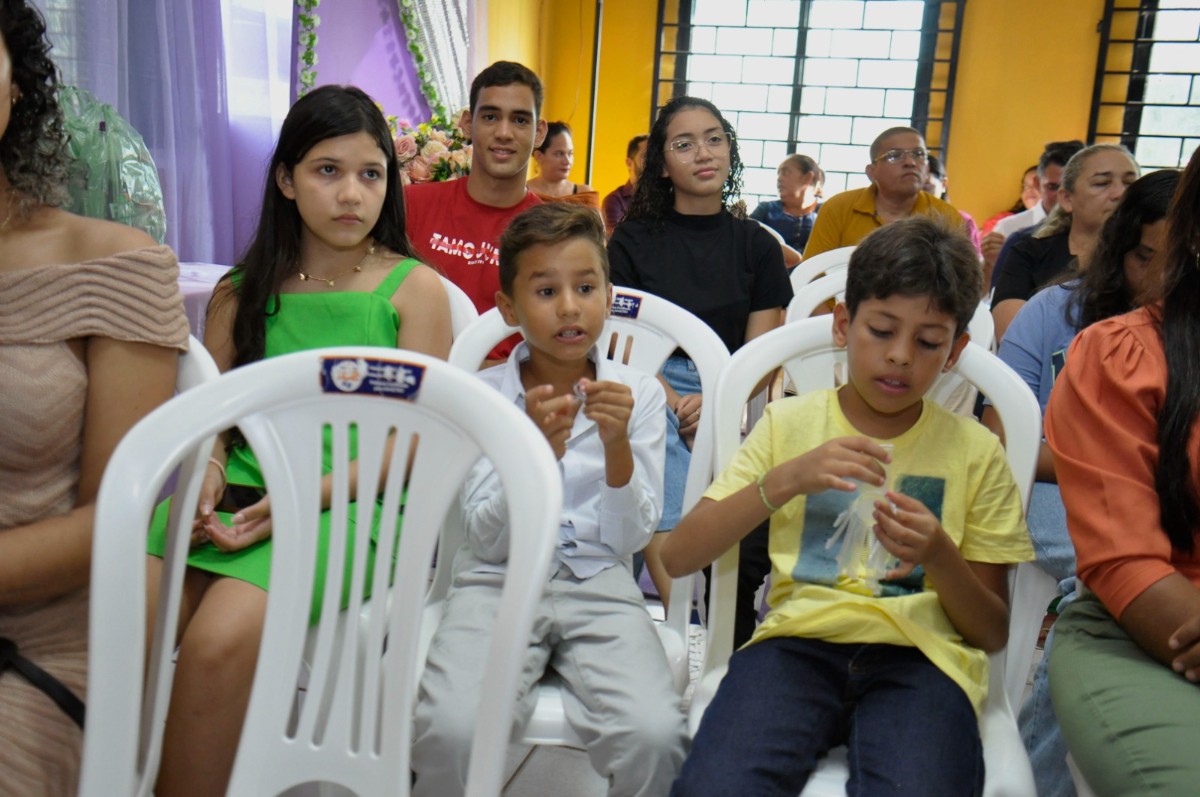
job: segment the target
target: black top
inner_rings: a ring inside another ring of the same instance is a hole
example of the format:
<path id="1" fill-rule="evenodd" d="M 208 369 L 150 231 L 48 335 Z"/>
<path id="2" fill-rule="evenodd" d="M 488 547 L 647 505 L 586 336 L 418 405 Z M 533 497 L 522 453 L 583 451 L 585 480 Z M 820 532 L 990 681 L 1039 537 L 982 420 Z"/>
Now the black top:
<path id="1" fill-rule="evenodd" d="M 793 293 L 778 242 L 756 222 L 736 219 L 724 210 L 715 215 L 687 216 L 671 210 L 662 230 L 654 231 L 645 220 L 627 220 L 618 225 L 608 244 L 612 284 L 640 289 L 677 304 L 705 321 L 718 335 L 732 353 L 744 343 L 749 313 L 767 309 L 787 307 Z"/>
<path id="2" fill-rule="evenodd" d="M 1069 232 L 1063 232 L 1044 238 L 1028 238 L 1015 244 L 1006 257 L 997 264 L 997 273 L 991 307 L 995 307 L 1004 300 L 1013 299 L 1028 301 L 1037 291 L 1068 271 L 1073 258 L 1069 248 Z"/>

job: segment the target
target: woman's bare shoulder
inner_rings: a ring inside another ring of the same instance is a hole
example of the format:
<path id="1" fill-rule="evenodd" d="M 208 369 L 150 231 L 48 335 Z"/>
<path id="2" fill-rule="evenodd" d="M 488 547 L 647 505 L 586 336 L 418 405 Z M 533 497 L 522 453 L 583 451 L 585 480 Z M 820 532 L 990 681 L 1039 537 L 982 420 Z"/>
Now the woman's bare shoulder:
<path id="1" fill-rule="evenodd" d="M 115 222 L 84 217 L 59 209 L 52 209 L 45 216 L 45 224 L 63 233 L 62 242 L 70 250 L 64 253 L 63 262 L 78 262 L 107 257 L 124 252 L 157 246 L 158 242 L 141 230 Z"/>

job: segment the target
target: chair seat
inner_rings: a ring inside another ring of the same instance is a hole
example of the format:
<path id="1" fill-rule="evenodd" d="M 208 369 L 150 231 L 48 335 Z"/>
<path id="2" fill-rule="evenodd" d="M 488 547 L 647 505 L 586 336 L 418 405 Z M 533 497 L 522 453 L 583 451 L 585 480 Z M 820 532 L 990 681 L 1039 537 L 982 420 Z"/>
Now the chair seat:
<path id="1" fill-rule="evenodd" d="M 559 744 L 570 747 L 586 748 L 566 718 L 562 706 L 562 691 L 565 687 L 560 677 L 550 671 L 541 680 L 537 688 L 538 694 L 534 711 L 522 735 L 521 743 L 534 745 L 547 744 Z M 688 651 L 686 643 L 675 630 L 657 621 L 655 625 L 665 651 L 677 692 L 681 695 L 689 682 Z"/>

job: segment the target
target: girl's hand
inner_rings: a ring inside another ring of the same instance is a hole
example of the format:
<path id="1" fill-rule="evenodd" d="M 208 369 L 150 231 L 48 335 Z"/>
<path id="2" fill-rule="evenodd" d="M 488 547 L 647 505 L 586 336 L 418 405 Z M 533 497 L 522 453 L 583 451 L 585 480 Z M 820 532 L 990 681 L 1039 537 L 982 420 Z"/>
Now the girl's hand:
<path id="1" fill-rule="evenodd" d="M 906 563 L 925 565 L 940 556 L 948 544 L 953 546 L 938 520 L 926 506 L 918 500 L 894 491 L 886 493 L 887 500 L 876 501 L 874 516 L 877 524 L 874 530 L 877 539 L 889 553 Z"/>
<path id="2" fill-rule="evenodd" d="M 605 446 L 626 441 L 628 437 L 628 426 L 634 402 L 631 390 L 627 385 L 609 381 L 594 381 L 582 378 L 580 386 L 586 395 L 586 402 L 583 407 L 584 416 L 596 423 L 599 436 Z"/>
<path id="3" fill-rule="evenodd" d="M 192 548 L 209 542 L 208 528 L 210 519 L 215 519 L 214 509 L 221 502 L 226 486 L 225 476 L 212 461 L 207 463 L 205 475 L 201 487 L 195 517 L 193 521 L 190 542 Z"/>
<path id="4" fill-rule="evenodd" d="M 1177 629 L 1168 640 L 1168 644 L 1171 650 L 1177 653 L 1170 664 L 1175 672 L 1182 674 L 1191 683 L 1200 683 L 1200 617 L 1193 617 Z"/>
<path id="5" fill-rule="evenodd" d="M 684 437 L 695 437 L 701 415 L 702 394 L 688 394 L 680 397 L 674 410 L 679 422 L 679 436 Z"/>
<path id="6" fill-rule="evenodd" d="M 240 510 L 232 517 L 233 525 L 226 527 L 215 514 L 211 515 L 207 527 L 208 536 L 216 547 L 223 552 L 231 552 L 240 550 L 270 537 L 271 533 L 270 501 L 269 496 L 265 496 L 257 502 Z"/>

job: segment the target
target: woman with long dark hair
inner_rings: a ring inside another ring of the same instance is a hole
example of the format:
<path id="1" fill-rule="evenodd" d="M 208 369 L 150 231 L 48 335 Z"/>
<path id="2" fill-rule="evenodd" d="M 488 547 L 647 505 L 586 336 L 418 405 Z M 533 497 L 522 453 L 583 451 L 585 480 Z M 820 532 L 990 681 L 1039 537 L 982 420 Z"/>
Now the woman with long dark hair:
<path id="1" fill-rule="evenodd" d="M 648 137 L 644 171 L 624 219 L 614 232 L 608 247 L 613 283 L 648 291 L 687 309 L 709 325 L 732 353 L 750 340 L 779 326 L 792 293 L 779 245 L 756 221 L 734 218 L 729 209 L 740 195 L 742 168 L 735 131 L 717 108 L 705 99 L 677 96 L 660 110 Z M 684 352 L 678 351 L 667 362 L 660 377 L 666 391 L 669 414 L 666 490 L 661 530 L 669 530 L 678 522 L 690 453 L 684 442 L 694 436 L 702 409 L 699 379 L 694 365 Z M 656 552 L 663 538 L 659 534 L 646 549 L 645 560 L 664 604 L 669 580 Z M 739 637 L 753 630 L 752 615 L 747 630 L 742 622 Z M 765 528 L 758 537 L 765 555 Z M 763 555 L 761 577 L 769 566 Z"/>
<path id="2" fill-rule="evenodd" d="M 69 152 L 57 99 L 58 77 L 41 15 L 25 0 L 0 1 L 0 518 L 0 793 L 17 797 L 56 797 L 77 793 L 88 654 L 88 588 L 95 501 L 103 472 L 114 448 L 132 426 L 173 394 L 179 352 L 187 348 L 187 330 L 174 253 L 141 231 L 110 222 L 80 217 L 64 210 Z"/>
<path id="3" fill-rule="evenodd" d="M 394 346 L 446 358 L 451 340 L 448 300 L 437 273 L 416 261 L 407 238 L 399 171 L 387 124 L 372 99 L 356 87 L 324 86 L 305 95 L 289 110 L 268 170 L 260 222 L 245 257 L 217 286 L 208 310 L 205 343 L 223 371 L 273 356 L 333 345 Z M 156 789 L 157 797 L 222 795 L 230 775 L 251 686 L 266 604 L 272 533 L 269 497 L 254 454 L 239 437 L 228 433 L 215 446 L 201 490 L 185 580 L 177 668 L 164 736 L 162 762 Z M 148 559 L 151 607 L 156 603 L 168 507 L 164 502 L 154 517 Z M 329 525 L 328 510 L 323 514 L 317 573 L 323 572 Z M 319 610 L 323 585 L 319 579 L 313 594 L 314 616 Z M 328 502 L 331 489 L 327 478 L 321 489 L 323 505 Z"/>
<path id="4" fill-rule="evenodd" d="M 1056 376 L 1062 369 L 1068 347 L 1078 331 L 1094 323 L 1135 309 L 1159 289 L 1165 252 L 1166 216 L 1181 175 L 1173 169 L 1150 173 L 1131 185 L 1103 228 L 1088 268 L 1040 291 L 1019 311 L 999 348 L 999 358 L 1012 367 L 1031 388 L 1044 412 Z M 1049 447 L 1043 443 L 1027 519 L 1039 566 L 1058 580 L 1061 612 L 1075 597 L 1075 558 Z M 1034 676 L 1032 693 L 1021 707 L 1019 726 L 1033 765 L 1039 796 L 1068 797 L 1075 792 L 1065 762 L 1066 750 L 1050 701 L 1047 673 L 1048 658 L 1044 656 Z M 999 420 L 989 405 L 982 416 L 985 424 L 999 432 Z M 1051 652 L 1053 630 L 1045 641 L 1045 651 Z"/>
<path id="5" fill-rule="evenodd" d="M 1184 173 L 1168 217 L 1167 252 L 1161 301 L 1098 323 L 1081 332 L 1072 345 L 1048 406 L 1045 425 L 1077 558 L 1079 595 L 1057 620 L 1050 666 L 1053 705 L 1074 760 L 1097 794 L 1190 794 L 1200 778 L 1200 762 L 1193 748 L 1200 732 L 1200 587 L 1200 430 L 1196 429 L 1200 400 L 1200 150 L 1196 151 Z"/>

